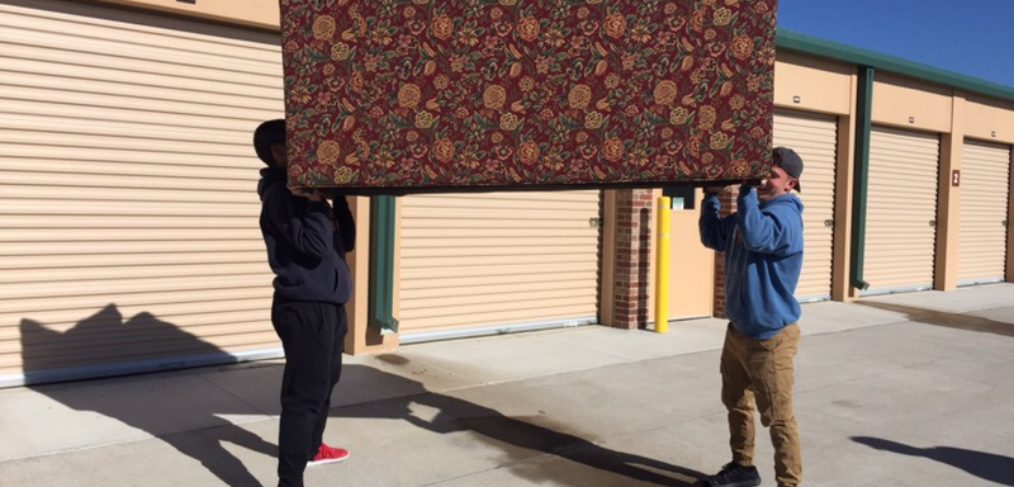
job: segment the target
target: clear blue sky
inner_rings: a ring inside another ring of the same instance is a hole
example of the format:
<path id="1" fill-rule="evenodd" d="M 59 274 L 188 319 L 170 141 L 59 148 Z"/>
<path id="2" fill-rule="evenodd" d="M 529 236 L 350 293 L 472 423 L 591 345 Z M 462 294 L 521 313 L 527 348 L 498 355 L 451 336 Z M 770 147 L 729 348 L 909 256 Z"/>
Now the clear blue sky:
<path id="1" fill-rule="evenodd" d="M 778 24 L 780 28 L 921 63 L 1014 88 L 1014 0 L 779 0 Z"/>

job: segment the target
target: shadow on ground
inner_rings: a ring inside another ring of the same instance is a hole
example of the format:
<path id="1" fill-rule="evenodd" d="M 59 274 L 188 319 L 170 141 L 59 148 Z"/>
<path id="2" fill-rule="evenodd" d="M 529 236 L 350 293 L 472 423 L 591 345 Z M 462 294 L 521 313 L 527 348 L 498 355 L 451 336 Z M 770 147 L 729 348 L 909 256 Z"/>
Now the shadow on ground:
<path id="1" fill-rule="evenodd" d="M 988 453 L 959 448 L 938 446 L 926 448 L 920 448 L 888 440 L 873 437 L 857 436 L 851 439 L 858 443 L 880 450 L 911 456 L 924 457 L 962 470 L 981 479 L 1009 486 L 1014 486 L 1014 458 Z"/>
<path id="2" fill-rule="evenodd" d="M 509 417 L 489 407 L 446 394 L 429 391 L 418 381 L 363 365 L 346 365 L 336 395 L 341 397 L 343 387 L 351 385 L 381 385 L 389 397 L 331 409 L 332 418 L 385 418 L 404 421 L 437 434 L 465 432 L 503 453 L 501 464 L 515 475 L 533 482 L 552 481 L 560 485 L 584 486 L 587 482 L 567 478 L 558 471 L 550 472 L 546 462 L 524 462 L 540 455 L 551 455 L 588 468 L 655 485 L 689 486 L 701 473 L 654 459 L 606 448 L 587 439 L 595 437 L 548 416 Z M 225 450 L 224 443 L 230 443 L 275 458 L 277 446 L 220 416 L 251 413 L 251 406 L 231 396 L 228 401 L 188 396 L 188 391 L 159 389 L 168 377 L 150 375 L 121 379 L 29 386 L 38 392 L 77 411 L 94 411 L 158 438 L 200 463 L 224 484 L 235 487 L 261 485 L 240 460 Z M 203 356 L 226 353 L 177 326 L 144 312 L 126 321 L 114 303 L 85 319 L 63 333 L 55 331 L 38 322 L 27 319 L 21 321 L 22 358 L 26 375 L 61 367 L 52 350 L 93 349 L 93 361 L 107 363 L 135 343 L 150 342 L 154 336 L 167 350 Z M 273 393 L 280 387 L 282 365 L 267 365 L 274 373 L 263 374 L 263 387 Z M 437 414 L 427 421 L 411 413 L 413 403 L 436 409 Z M 144 386 L 122 387 L 125 380 L 144 382 Z M 386 362 L 401 360 L 407 364 L 407 359 L 392 354 Z M 106 344 L 97 348 L 96 339 Z"/>
<path id="3" fill-rule="evenodd" d="M 561 485 L 585 486 L 587 482 L 549 476 L 536 462 L 521 462 L 540 454 L 548 454 L 591 468 L 649 484 L 675 486 L 689 486 L 704 474 L 693 470 L 654 459 L 607 448 L 588 440 L 594 437 L 594 433 L 577 431 L 574 427 L 544 415 L 517 417 L 507 416 L 494 409 L 450 395 L 430 392 L 419 382 L 367 366 L 346 366 L 346 371 L 356 382 L 385 383 L 408 395 L 364 405 L 353 405 L 331 411 L 333 416 L 399 419 L 438 434 L 470 432 L 489 445 L 501 447 L 504 458 L 498 462 L 518 476 L 535 483 L 550 480 Z M 414 403 L 435 409 L 438 413 L 431 419 L 423 419 L 413 414 L 411 408 Z"/>
<path id="4" fill-rule="evenodd" d="M 189 391 L 163 390 L 164 381 L 153 380 L 144 387 L 119 388 L 116 379 L 34 386 L 29 387 L 77 411 L 93 411 L 160 438 L 180 452 L 198 461 L 225 484 L 232 486 L 261 485 L 238 460 L 224 448 L 224 443 L 231 443 L 266 455 L 275 456 L 278 447 L 245 429 L 221 418 L 222 414 L 250 412 L 222 410 L 213 406 L 215 402 L 182 395 Z M 22 319 L 20 327 L 23 367 L 27 377 L 67 366 L 68 353 L 52 353 L 58 351 L 78 350 L 75 360 L 101 364 L 115 363 L 118 357 L 137 355 L 138 348 L 156 342 L 162 350 L 152 350 L 152 357 L 174 353 L 200 356 L 229 355 L 213 345 L 203 341 L 173 324 L 158 319 L 149 313 L 142 313 L 125 320 L 115 304 L 109 304 L 97 313 L 82 320 L 63 333 L 51 330 L 42 324 L 28 319 Z M 187 427 L 172 424 L 167 418 L 169 414 L 182 425 L 201 425 L 199 430 L 187 432 L 174 432 Z M 119 392 L 129 390 L 129 398 Z M 135 377 L 123 380 L 139 380 Z"/>
<path id="5" fill-rule="evenodd" d="M 860 300 L 855 302 L 857 304 L 883 310 L 905 314 L 908 320 L 915 322 L 944 327 L 993 334 L 1010 337 L 1014 337 L 1014 323 L 1004 322 L 967 314 L 946 312 L 897 304 L 866 300 Z"/>

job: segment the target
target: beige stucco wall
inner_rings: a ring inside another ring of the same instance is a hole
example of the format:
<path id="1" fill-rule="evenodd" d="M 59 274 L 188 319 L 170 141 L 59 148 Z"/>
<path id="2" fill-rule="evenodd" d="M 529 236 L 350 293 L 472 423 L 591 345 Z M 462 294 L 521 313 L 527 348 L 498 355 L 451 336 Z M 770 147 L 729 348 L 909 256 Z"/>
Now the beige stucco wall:
<path id="1" fill-rule="evenodd" d="M 886 73 L 879 72 L 875 75 L 872 117 L 873 123 L 940 133 L 948 133 L 951 128 L 951 89 Z"/>
<path id="2" fill-rule="evenodd" d="M 100 0 L 101 2 L 195 17 L 216 21 L 278 31 L 280 22 L 279 4 L 277 0 L 196 0 L 192 3 L 175 0 Z"/>
<path id="3" fill-rule="evenodd" d="M 955 95 L 951 100 L 951 128 L 941 137 L 940 160 L 938 183 L 936 250 L 934 265 L 934 290 L 953 290 L 957 285 L 958 259 L 958 241 L 960 233 L 960 209 L 961 187 L 952 185 L 950 176 L 953 171 L 961 171 L 964 134 L 967 117 L 965 112 L 966 104 L 964 99 Z"/>
<path id="4" fill-rule="evenodd" d="M 965 135 L 972 138 L 1001 143 L 1014 144 L 1014 102 L 1007 102 L 978 96 L 968 95 L 965 107 Z"/>
<path id="5" fill-rule="evenodd" d="M 807 111 L 821 112 L 831 114 L 849 114 L 851 110 L 850 100 L 851 84 L 851 77 L 856 68 L 850 66 L 790 52 L 779 52 L 776 59 L 774 85 L 774 102 L 776 106 Z"/>
<path id="6" fill-rule="evenodd" d="M 834 236 L 832 264 L 832 299 L 836 301 L 849 302 L 855 297 L 855 289 L 851 284 L 851 265 L 852 213 L 854 182 L 856 127 L 856 112 L 859 78 L 857 72 L 849 76 L 849 113 L 838 117 L 838 140 L 835 182 Z"/>

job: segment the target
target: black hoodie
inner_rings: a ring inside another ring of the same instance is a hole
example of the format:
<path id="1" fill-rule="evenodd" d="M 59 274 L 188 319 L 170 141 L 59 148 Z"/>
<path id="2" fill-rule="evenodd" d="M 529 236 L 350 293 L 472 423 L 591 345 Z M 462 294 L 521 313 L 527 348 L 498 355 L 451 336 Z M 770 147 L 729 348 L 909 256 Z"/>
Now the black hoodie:
<path id="1" fill-rule="evenodd" d="M 269 264 L 276 276 L 273 282 L 276 296 L 289 300 L 325 302 L 343 304 L 350 300 L 352 290 L 351 273 L 345 261 L 345 252 L 353 250 L 355 239 L 355 224 L 345 198 L 335 198 L 333 210 L 325 201 L 316 202 L 294 195 L 287 189 L 285 169 L 266 168 L 261 170 L 258 193 L 262 202 L 260 225 L 267 249 Z"/>

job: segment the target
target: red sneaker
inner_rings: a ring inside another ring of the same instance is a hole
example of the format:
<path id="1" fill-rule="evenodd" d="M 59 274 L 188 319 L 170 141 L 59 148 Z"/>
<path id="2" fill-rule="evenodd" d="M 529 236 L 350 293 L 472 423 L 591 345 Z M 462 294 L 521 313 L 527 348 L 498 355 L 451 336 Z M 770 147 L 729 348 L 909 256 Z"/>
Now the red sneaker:
<path id="1" fill-rule="evenodd" d="M 339 448 L 335 448 L 322 443 L 317 453 L 312 460 L 308 462 L 307 467 L 340 462 L 345 460 L 351 455 L 347 450 Z"/>

